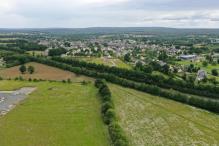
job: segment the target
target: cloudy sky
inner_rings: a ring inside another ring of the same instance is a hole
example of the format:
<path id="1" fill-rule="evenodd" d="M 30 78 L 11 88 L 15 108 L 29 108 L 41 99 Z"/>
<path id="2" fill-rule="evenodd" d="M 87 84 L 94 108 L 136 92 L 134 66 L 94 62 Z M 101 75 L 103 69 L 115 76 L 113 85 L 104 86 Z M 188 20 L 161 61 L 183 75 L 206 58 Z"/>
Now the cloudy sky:
<path id="1" fill-rule="evenodd" d="M 115 27 L 150 27 L 154 26 L 165 27 L 190 28 L 219 28 L 219 0 L 0 0 L 0 28 L 34 28 L 57 27 L 79 28 L 84 27 L 104 27 L 108 26 Z"/>

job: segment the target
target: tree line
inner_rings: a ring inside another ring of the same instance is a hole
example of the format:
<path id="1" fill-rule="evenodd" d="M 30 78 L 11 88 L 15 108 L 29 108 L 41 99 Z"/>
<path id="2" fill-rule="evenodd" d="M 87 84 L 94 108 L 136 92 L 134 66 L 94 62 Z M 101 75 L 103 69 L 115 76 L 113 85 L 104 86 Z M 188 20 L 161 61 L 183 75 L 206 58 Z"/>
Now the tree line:
<path id="1" fill-rule="evenodd" d="M 11 59 L 16 60 L 20 60 L 28 62 L 32 61 L 40 63 L 59 68 L 65 70 L 73 72 L 77 74 L 80 74 L 96 78 L 100 78 L 105 79 L 105 80 L 122 86 L 132 88 L 141 91 L 149 93 L 153 95 L 164 97 L 170 99 L 190 105 L 210 111 L 217 113 L 219 113 L 219 101 L 217 100 L 212 99 L 208 98 L 204 98 L 185 94 L 172 90 L 166 90 L 159 87 L 159 86 L 148 84 L 137 82 L 130 80 L 125 79 L 110 73 L 104 72 L 106 73 L 100 72 L 95 71 L 97 70 L 92 70 L 88 68 L 84 67 L 74 67 L 71 65 L 53 60 L 45 58 L 28 56 L 20 56 L 16 55 L 18 56 L 10 56 Z M 27 57 L 24 59 L 20 59 L 24 57 Z"/>
<path id="2" fill-rule="evenodd" d="M 219 97 L 219 87 L 215 86 L 216 85 L 204 84 L 196 84 L 189 82 L 173 78 L 172 77 L 166 78 L 161 75 L 156 74 L 156 75 L 151 74 L 149 73 L 145 73 L 141 71 L 135 70 L 124 69 L 116 67 L 111 67 L 100 64 L 90 63 L 84 62 L 86 61 L 81 61 L 73 59 L 69 59 L 58 57 L 52 57 L 52 60 L 65 63 L 70 65 L 74 67 L 83 67 L 91 70 L 95 70 L 98 72 L 105 73 L 105 72 L 116 75 L 116 76 L 130 80 L 137 82 L 140 82 L 149 84 L 156 85 L 163 88 L 172 89 L 196 95 L 209 97 L 210 98 L 214 98 L 218 99 Z"/>

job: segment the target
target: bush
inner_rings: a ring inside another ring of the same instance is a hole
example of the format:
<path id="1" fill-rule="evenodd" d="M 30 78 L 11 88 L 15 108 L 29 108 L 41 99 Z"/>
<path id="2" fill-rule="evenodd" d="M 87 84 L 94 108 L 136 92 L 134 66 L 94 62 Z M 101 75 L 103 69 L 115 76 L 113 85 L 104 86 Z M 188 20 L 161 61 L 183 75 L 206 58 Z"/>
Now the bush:
<path id="1" fill-rule="evenodd" d="M 120 126 L 115 122 L 113 123 L 111 123 L 108 128 L 111 139 L 114 146 L 128 146 L 128 142 L 124 134 L 123 133 L 123 132 Z"/>
<path id="2" fill-rule="evenodd" d="M 19 70 L 23 75 L 26 71 L 27 70 L 25 65 L 21 65 L 19 69 Z"/>
<path id="3" fill-rule="evenodd" d="M 105 97 L 106 96 L 111 96 L 111 93 L 109 89 L 106 85 L 102 85 L 99 90 L 100 94 Z"/>
<path id="4" fill-rule="evenodd" d="M 107 101 L 108 102 L 103 103 L 101 107 L 101 111 L 104 115 L 107 111 L 107 110 L 112 109 L 110 108 L 114 108 L 113 107 L 112 103 Z"/>
<path id="5" fill-rule="evenodd" d="M 217 69 L 212 69 L 211 73 L 212 71 L 212 75 L 217 76 L 218 76 L 218 72 Z"/>
<path id="6" fill-rule="evenodd" d="M 96 79 L 95 81 L 95 85 L 98 89 L 99 88 L 105 83 L 102 82 L 104 81 L 100 79 Z"/>
<path id="7" fill-rule="evenodd" d="M 67 79 L 68 84 L 69 83 L 72 83 L 71 79 Z"/>
<path id="8" fill-rule="evenodd" d="M 114 122 L 116 118 L 115 113 L 115 111 L 111 108 L 107 110 L 104 115 L 104 121 L 106 125 L 107 123 L 107 125 L 113 122 L 113 120 Z"/>
<path id="9" fill-rule="evenodd" d="M 28 68 L 27 69 L 30 74 L 33 74 L 35 70 L 36 69 L 32 66 L 28 66 Z"/>

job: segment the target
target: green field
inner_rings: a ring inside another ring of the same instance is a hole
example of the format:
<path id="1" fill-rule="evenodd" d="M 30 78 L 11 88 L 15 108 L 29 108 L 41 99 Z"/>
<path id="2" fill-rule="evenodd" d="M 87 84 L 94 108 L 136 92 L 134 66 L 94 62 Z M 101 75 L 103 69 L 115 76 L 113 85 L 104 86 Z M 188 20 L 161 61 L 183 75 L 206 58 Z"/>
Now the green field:
<path id="1" fill-rule="evenodd" d="M 214 146 L 219 145 L 219 116 L 215 114 L 183 104 L 174 101 L 137 91 L 132 89 L 126 88 L 111 84 L 109 84 L 112 93 L 116 111 L 120 124 L 125 132 L 132 146 L 187 146 L 193 145 L 200 146 Z"/>
<path id="2" fill-rule="evenodd" d="M 107 65 L 110 66 L 115 66 L 121 68 L 131 69 L 131 66 L 125 63 L 121 60 L 116 58 L 110 58 L 98 57 L 100 58 L 94 57 L 75 57 L 76 59 L 81 60 L 92 63 L 101 64 Z"/>
<path id="3" fill-rule="evenodd" d="M 12 90 L 24 87 L 33 86 L 38 88 L 21 103 L 6 115 L 0 118 L 0 146 L 109 146 L 109 139 L 107 130 L 105 125 L 103 124 L 100 112 L 100 104 L 97 95 L 97 89 L 92 84 L 82 85 L 78 83 L 70 84 L 58 82 L 37 82 L 15 81 L 0 81 L 0 90 Z"/>
<path id="4" fill-rule="evenodd" d="M 32 55 L 33 55 L 33 54 L 37 56 L 37 55 L 41 56 L 45 56 L 44 53 L 44 51 L 26 51 L 27 54 Z"/>

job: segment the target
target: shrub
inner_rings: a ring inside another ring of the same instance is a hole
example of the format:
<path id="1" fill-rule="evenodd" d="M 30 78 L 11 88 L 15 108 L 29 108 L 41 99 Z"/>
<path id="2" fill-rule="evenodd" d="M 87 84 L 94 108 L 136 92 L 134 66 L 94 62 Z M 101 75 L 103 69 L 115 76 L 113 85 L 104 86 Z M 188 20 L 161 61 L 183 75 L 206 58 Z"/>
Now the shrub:
<path id="1" fill-rule="evenodd" d="M 128 146 L 128 142 L 120 126 L 115 122 L 114 122 L 110 124 L 108 128 L 111 139 L 114 146 Z"/>
<path id="2" fill-rule="evenodd" d="M 108 102 L 103 103 L 101 107 L 101 111 L 104 115 L 105 114 L 107 110 L 113 108 L 113 106 L 111 102 L 107 101 Z"/>
<path id="3" fill-rule="evenodd" d="M 107 125 L 113 122 L 113 120 L 114 122 L 116 118 L 115 113 L 115 111 L 111 108 L 109 109 L 108 109 L 104 115 L 104 121 Z"/>
<path id="4" fill-rule="evenodd" d="M 26 71 L 27 70 L 25 65 L 21 65 L 19 69 L 22 74 L 24 74 Z"/>
<path id="5" fill-rule="evenodd" d="M 217 76 L 218 76 L 218 72 L 217 69 L 212 69 L 211 73 L 212 71 L 212 75 Z"/>
<path id="6" fill-rule="evenodd" d="M 35 70 L 36 69 L 32 66 L 28 66 L 28 68 L 27 69 L 30 74 L 33 74 Z"/>
<path id="7" fill-rule="evenodd" d="M 72 82 L 71 79 L 67 79 L 67 82 L 70 83 Z"/>

